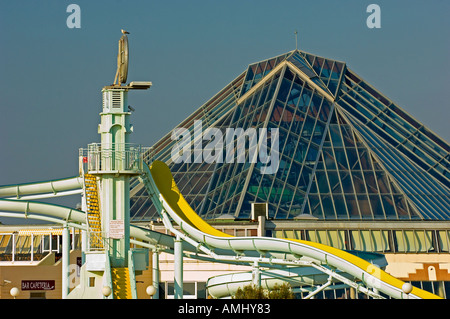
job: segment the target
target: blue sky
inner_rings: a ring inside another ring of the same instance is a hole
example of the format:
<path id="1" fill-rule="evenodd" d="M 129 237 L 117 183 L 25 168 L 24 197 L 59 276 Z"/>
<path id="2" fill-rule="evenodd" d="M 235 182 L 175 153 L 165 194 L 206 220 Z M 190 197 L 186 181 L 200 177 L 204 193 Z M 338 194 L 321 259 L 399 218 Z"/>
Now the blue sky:
<path id="1" fill-rule="evenodd" d="M 101 88 L 113 82 L 116 69 L 117 42 L 122 28 L 129 30 L 130 60 L 128 81 L 139 80 L 153 81 L 153 87 L 148 91 L 130 93 L 129 102 L 136 109 L 132 119 L 135 131 L 131 138 L 132 142 L 150 146 L 189 115 L 254 62 L 282 54 L 295 48 L 294 30 L 299 31 L 299 48 L 313 54 L 343 61 L 353 70 L 416 118 L 446 140 L 450 140 L 448 95 L 450 71 L 450 2 L 445 0 L 415 1 L 393 0 L 293 1 L 288 0 L 270 1 L 243 0 L 217 1 L 196 0 L 186 1 L 6 1 L 0 0 L 0 25 L 2 32 L 0 51 L 0 153 L 0 185 L 55 179 L 76 175 L 78 170 L 78 149 L 98 140 L 97 127 L 101 105 Z M 81 7 L 81 29 L 68 29 L 66 7 L 73 2 Z M 381 29 L 368 29 L 366 7 L 373 2 L 381 7 Z M 79 198 L 69 200 L 68 204 L 79 202 Z"/>

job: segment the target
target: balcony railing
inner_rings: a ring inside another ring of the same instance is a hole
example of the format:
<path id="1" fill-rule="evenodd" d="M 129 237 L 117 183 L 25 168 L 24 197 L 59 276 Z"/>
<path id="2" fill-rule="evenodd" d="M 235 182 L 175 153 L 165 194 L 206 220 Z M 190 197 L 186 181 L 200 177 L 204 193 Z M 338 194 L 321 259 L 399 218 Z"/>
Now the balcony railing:
<path id="1" fill-rule="evenodd" d="M 88 149 L 80 149 L 80 158 L 82 158 L 83 167 L 85 172 L 94 173 L 113 173 L 136 174 L 140 174 L 143 170 L 143 154 L 148 151 L 149 148 L 143 147 L 140 145 L 119 143 L 107 145 L 106 146 L 99 143 L 93 143 L 88 145 Z"/>
<path id="2" fill-rule="evenodd" d="M 89 230 L 87 233 L 87 246 L 88 244 L 87 250 L 92 252 L 95 251 L 102 251 L 109 250 L 110 247 L 108 238 L 106 238 L 107 234 L 106 232 Z"/>

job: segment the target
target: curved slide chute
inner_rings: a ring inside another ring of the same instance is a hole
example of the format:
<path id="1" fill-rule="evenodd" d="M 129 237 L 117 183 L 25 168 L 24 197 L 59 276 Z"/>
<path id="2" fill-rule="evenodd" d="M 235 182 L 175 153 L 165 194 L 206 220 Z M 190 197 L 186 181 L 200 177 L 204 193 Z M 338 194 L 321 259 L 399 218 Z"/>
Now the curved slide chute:
<path id="1" fill-rule="evenodd" d="M 346 286 L 336 281 L 330 280 L 329 276 L 319 270 L 312 267 L 286 267 L 282 269 L 269 269 L 261 271 L 261 287 L 271 290 L 278 285 L 279 286 L 286 282 L 290 284 L 294 292 L 307 292 L 311 293 L 304 299 L 310 299 L 314 294 L 315 288 L 319 285 L 326 285 L 322 288 L 332 287 L 331 288 Z M 253 283 L 253 275 L 252 271 L 243 272 L 229 273 L 215 276 L 209 278 L 206 284 L 209 294 L 216 298 L 229 298 L 236 294 L 237 290 L 243 286 L 248 285 Z"/>
<path id="2" fill-rule="evenodd" d="M 178 188 L 167 165 L 163 162 L 155 161 L 149 169 L 146 165 L 147 173 L 141 177 L 155 205 L 161 214 L 167 212 L 183 231 L 197 242 L 188 242 L 183 246 L 184 250 L 192 253 L 189 257 L 209 259 L 197 254 L 199 246 L 214 247 L 215 252 L 226 254 L 244 253 L 252 257 L 260 255 L 264 252 L 273 256 L 282 256 L 286 261 L 287 266 L 292 260 L 306 257 L 320 262 L 360 279 L 367 285 L 395 298 L 406 298 L 401 288 L 404 282 L 391 276 L 367 261 L 347 252 L 321 244 L 300 240 L 283 239 L 262 237 L 235 237 L 219 231 L 211 226 L 200 218 L 185 200 Z M 0 199 L 0 216 L 11 217 L 21 217 L 33 219 L 41 219 L 62 224 L 71 224 L 85 229 L 86 217 L 84 212 L 71 208 L 58 205 L 17 199 Z M 16 196 L 16 198 L 25 195 L 41 194 L 50 191 L 54 193 L 75 190 L 83 187 L 82 178 L 77 177 L 62 180 L 0 187 L 0 197 Z M 174 237 L 131 225 L 130 236 L 146 241 L 151 246 L 163 246 L 174 249 Z M 414 287 L 408 298 L 425 299 L 439 298 L 438 296 Z M 235 263 L 240 258 L 229 259 L 215 261 Z"/>
<path id="3" fill-rule="evenodd" d="M 382 292 L 394 298 L 427 299 L 441 298 L 433 294 L 418 288 L 414 287 L 411 293 L 406 296 L 402 289 L 404 282 L 390 275 L 367 261 L 347 252 L 323 244 L 300 240 L 263 237 L 235 237 L 224 233 L 212 227 L 202 219 L 198 215 L 189 205 L 179 190 L 167 165 L 160 161 L 154 161 L 148 170 L 146 176 L 148 180 L 143 180 L 151 197 L 161 214 L 167 213 L 181 228 L 184 233 L 201 245 L 237 252 L 251 251 L 266 252 L 275 252 L 289 254 L 296 258 L 305 257 L 315 260 L 344 272 L 359 279 L 369 287 Z"/>
<path id="4" fill-rule="evenodd" d="M 32 195 L 35 198 L 43 198 L 76 194 L 82 192 L 83 186 L 83 178 L 79 176 L 55 180 L 21 184 L 13 185 L 0 186 L 0 198 L 21 199 L 25 197 L 29 199 Z"/>
<path id="5" fill-rule="evenodd" d="M 75 227 L 86 230 L 86 219 L 85 212 L 68 207 L 59 205 L 32 201 L 0 199 L 0 216 L 5 217 L 22 218 L 42 220 L 63 225 L 67 223 L 69 227 Z M 146 242 L 134 242 L 143 246 L 154 246 L 174 248 L 174 237 L 133 225 L 130 225 L 130 236 Z M 188 245 L 185 249 L 191 252 L 196 252 L 195 247 Z"/>

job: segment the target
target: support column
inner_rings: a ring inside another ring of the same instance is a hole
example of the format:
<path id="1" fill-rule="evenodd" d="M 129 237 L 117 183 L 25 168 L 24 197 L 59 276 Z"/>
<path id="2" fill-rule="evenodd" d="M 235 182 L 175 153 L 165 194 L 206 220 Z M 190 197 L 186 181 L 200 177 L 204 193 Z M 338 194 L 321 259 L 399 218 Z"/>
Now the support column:
<path id="1" fill-rule="evenodd" d="M 85 265 L 84 264 L 86 260 L 86 252 L 88 248 L 87 243 L 87 235 L 88 235 L 87 231 L 83 229 L 81 232 L 81 245 L 82 249 L 81 252 L 81 256 L 82 260 L 81 265 Z"/>
<path id="2" fill-rule="evenodd" d="M 69 276 L 70 254 L 70 235 L 69 228 L 66 223 L 63 228 L 62 237 L 62 299 L 66 299 L 69 293 Z"/>
<path id="3" fill-rule="evenodd" d="M 258 221 L 257 236 L 260 237 L 264 237 L 265 235 L 265 227 L 266 217 L 264 216 L 258 216 Z"/>
<path id="4" fill-rule="evenodd" d="M 34 260 L 34 235 L 35 234 L 31 233 L 31 251 L 30 249 L 31 255 L 31 262 L 35 261 Z"/>
<path id="5" fill-rule="evenodd" d="M 178 236 L 174 242 L 174 281 L 175 299 L 183 299 L 183 254 L 182 241 Z"/>
<path id="6" fill-rule="evenodd" d="M 12 262 L 16 261 L 15 260 L 16 243 L 16 233 L 13 233 L 12 236 Z M 51 250 L 51 239 L 50 242 L 50 255 L 52 251 Z"/>
<path id="7" fill-rule="evenodd" d="M 254 286 L 260 287 L 261 285 L 261 275 L 259 267 L 259 263 L 256 261 L 255 261 L 252 268 L 252 282 Z"/>
<path id="8" fill-rule="evenodd" d="M 357 293 L 355 288 L 349 287 L 350 293 L 350 299 L 357 299 Z"/>
<path id="9" fill-rule="evenodd" d="M 160 279 L 159 260 L 159 252 L 157 248 L 153 250 L 152 257 L 152 268 L 153 286 L 156 291 L 152 298 L 153 299 L 159 299 L 159 285 Z"/>

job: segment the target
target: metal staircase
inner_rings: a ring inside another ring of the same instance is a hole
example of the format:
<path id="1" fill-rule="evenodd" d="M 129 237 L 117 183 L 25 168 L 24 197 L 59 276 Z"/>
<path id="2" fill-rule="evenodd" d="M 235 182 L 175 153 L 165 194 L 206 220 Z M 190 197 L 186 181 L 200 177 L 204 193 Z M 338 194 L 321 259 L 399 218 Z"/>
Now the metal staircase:
<path id="1" fill-rule="evenodd" d="M 84 176 L 87 211 L 86 215 L 89 233 L 89 245 L 90 249 L 97 250 L 103 250 L 104 244 L 102 238 L 102 229 L 100 211 L 100 206 L 96 177 L 91 174 L 85 174 Z"/>
<path id="2" fill-rule="evenodd" d="M 129 269 L 127 267 L 123 268 L 111 268 L 111 276 L 113 289 L 113 299 L 132 299 L 132 291 L 130 281 Z"/>

